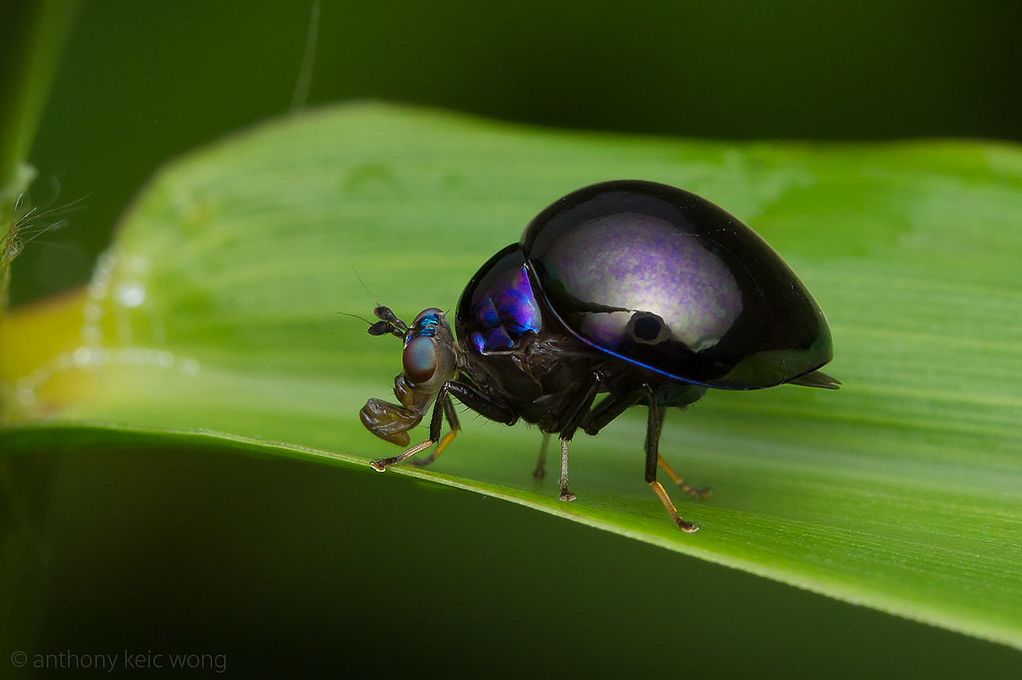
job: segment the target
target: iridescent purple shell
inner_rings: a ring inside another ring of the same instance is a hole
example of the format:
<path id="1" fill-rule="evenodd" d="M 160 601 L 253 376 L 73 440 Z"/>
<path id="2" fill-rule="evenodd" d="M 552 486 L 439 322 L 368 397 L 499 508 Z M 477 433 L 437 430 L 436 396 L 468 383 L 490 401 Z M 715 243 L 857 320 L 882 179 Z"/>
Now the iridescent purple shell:
<path id="1" fill-rule="evenodd" d="M 773 250 L 741 221 L 704 199 L 674 187 L 642 181 L 616 181 L 594 185 L 569 194 L 540 213 L 528 226 L 520 244 L 505 248 L 480 269 L 463 294 L 458 313 L 458 331 L 472 352 L 511 350 L 525 333 L 542 331 L 540 309 L 547 309 L 568 331 L 594 349 L 677 381 L 731 389 L 757 389 L 787 382 L 823 366 L 832 356 L 830 333 L 824 317 L 803 284 Z"/>
<path id="2" fill-rule="evenodd" d="M 515 243 L 499 252 L 484 265 L 468 285 L 459 304 L 458 323 L 459 334 L 470 349 L 478 353 L 511 350 L 527 333 L 538 333 L 543 325 L 538 301 L 533 290 L 520 247 Z"/>

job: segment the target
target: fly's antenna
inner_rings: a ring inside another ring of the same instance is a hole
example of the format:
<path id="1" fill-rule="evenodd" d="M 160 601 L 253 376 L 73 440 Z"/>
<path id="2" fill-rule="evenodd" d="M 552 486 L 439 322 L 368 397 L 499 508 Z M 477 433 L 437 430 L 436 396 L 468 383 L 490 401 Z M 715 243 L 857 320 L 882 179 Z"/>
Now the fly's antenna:
<path id="1" fill-rule="evenodd" d="M 375 306 L 379 306 L 379 302 L 376 296 L 368 286 L 358 271 L 353 261 L 351 264 L 352 270 L 355 276 L 363 288 L 366 292 L 373 300 Z"/>
<path id="2" fill-rule="evenodd" d="M 378 321 L 374 322 L 358 315 L 346 312 L 336 312 L 339 314 L 353 318 L 362 321 L 368 325 L 367 332 L 371 335 L 377 336 L 386 334 L 390 334 L 403 339 L 407 330 L 406 326 L 403 330 L 389 320 L 382 319 Z M 403 323 L 398 320 L 398 323 Z"/>
<path id="3" fill-rule="evenodd" d="M 362 320 L 369 324 L 368 333 L 375 336 L 390 334 L 403 339 L 408 330 L 407 324 L 396 316 L 388 307 L 379 304 L 378 300 L 358 271 L 353 262 L 351 265 L 353 273 L 369 296 L 374 300 L 373 314 L 380 320 L 374 322 L 368 321 L 362 317 L 344 312 L 340 313 Z"/>
<path id="4" fill-rule="evenodd" d="M 403 339 L 410 328 L 404 321 L 397 317 L 389 307 L 379 305 L 374 308 L 373 314 L 381 320 L 371 326 L 368 331 L 371 335 L 382 335 L 388 333 Z"/>
<path id="5" fill-rule="evenodd" d="M 346 312 L 336 312 L 339 314 L 343 315 L 362 321 L 371 327 L 375 322 L 370 321 L 359 315 Z"/>

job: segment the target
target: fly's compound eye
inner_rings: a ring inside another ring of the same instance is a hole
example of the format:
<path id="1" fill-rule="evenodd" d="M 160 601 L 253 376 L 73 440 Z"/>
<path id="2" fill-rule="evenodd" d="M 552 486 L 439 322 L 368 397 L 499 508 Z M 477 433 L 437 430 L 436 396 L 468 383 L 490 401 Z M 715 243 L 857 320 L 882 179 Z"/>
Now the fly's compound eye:
<path id="1" fill-rule="evenodd" d="M 436 372 L 438 364 L 438 354 L 435 341 L 429 337 L 420 336 L 412 339 L 404 348 L 402 359 L 404 375 L 414 384 L 421 384 L 429 381 Z"/>

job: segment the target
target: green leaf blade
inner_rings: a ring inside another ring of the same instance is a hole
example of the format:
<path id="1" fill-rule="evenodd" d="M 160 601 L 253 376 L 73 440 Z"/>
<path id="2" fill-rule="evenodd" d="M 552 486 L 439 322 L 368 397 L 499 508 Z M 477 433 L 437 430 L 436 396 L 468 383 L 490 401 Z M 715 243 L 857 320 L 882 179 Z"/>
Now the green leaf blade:
<path id="1" fill-rule="evenodd" d="M 845 382 L 839 393 L 788 387 L 752 393 L 713 392 L 688 412 L 670 414 L 662 450 L 687 479 L 715 487 L 712 500 L 680 505 L 704 530 L 689 537 L 675 530 L 641 480 L 643 417 L 631 412 L 595 438 L 579 438 L 573 449 L 574 504 L 558 503 L 553 478 L 537 484 L 529 475 L 540 440 L 535 429 L 506 427 L 465 415 L 465 432 L 433 468 L 392 470 L 504 499 L 850 601 L 1022 647 L 1022 436 L 1022 314 L 1016 271 L 1022 255 L 1022 153 L 1005 145 L 947 142 L 854 146 L 737 145 L 529 130 L 432 113 L 366 105 L 343 107 L 268 126 L 193 155 L 163 170 L 129 213 L 114 249 L 98 269 L 66 351 L 41 363 L 6 370 L 22 426 L 0 434 L 5 449 L 29 450 L 44 436 L 139 441 L 149 437 L 218 437 L 235 448 L 359 467 L 395 450 L 363 430 L 355 413 L 368 397 L 387 397 L 401 361 L 396 340 L 366 336 L 364 324 L 336 312 L 363 314 L 382 301 L 407 318 L 426 306 L 452 307 L 466 281 L 493 252 L 517 239 L 527 221 L 551 200 L 587 182 L 637 176 L 683 186 L 724 206 L 758 230 L 786 259 L 813 292 L 833 324 L 836 360 L 827 370 Z"/>

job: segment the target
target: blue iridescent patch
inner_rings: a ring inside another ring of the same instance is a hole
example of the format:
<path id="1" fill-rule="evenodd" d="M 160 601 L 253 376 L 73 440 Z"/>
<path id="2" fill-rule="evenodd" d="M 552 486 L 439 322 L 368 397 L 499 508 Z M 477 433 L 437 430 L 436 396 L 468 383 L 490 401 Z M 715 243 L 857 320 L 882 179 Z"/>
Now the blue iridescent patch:
<path id="1" fill-rule="evenodd" d="M 487 298 L 476 308 L 476 314 L 478 319 L 484 328 L 494 328 L 500 325 L 500 317 L 498 311 L 491 298 Z"/>
<path id="2" fill-rule="evenodd" d="M 407 346 L 410 341 L 417 337 L 435 337 L 437 329 L 441 322 L 441 313 L 424 314 L 416 320 L 413 326 L 409 328 L 403 343 Z"/>
<path id="3" fill-rule="evenodd" d="M 469 345 L 478 352 L 507 350 L 516 346 L 525 334 L 538 332 L 542 325 L 541 312 L 533 291 L 525 264 L 495 279 L 486 290 L 477 291 L 476 297 L 481 299 L 473 306 L 472 313 L 481 331 L 472 332 Z"/>

